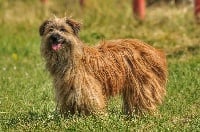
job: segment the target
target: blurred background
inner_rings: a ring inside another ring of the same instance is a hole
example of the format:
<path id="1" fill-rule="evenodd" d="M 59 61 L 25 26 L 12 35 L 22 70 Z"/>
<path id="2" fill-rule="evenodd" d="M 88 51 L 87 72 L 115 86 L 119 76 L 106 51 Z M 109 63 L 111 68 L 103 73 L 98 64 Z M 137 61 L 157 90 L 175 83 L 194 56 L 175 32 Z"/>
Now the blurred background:
<path id="1" fill-rule="evenodd" d="M 133 10 L 140 10 L 139 5 L 137 7 L 133 0 L 0 0 L 0 131 L 8 130 L 29 130 L 36 129 L 48 131 L 48 129 L 55 130 L 63 128 L 70 130 L 90 131 L 94 130 L 98 131 L 107 128 L 106 130 L 114 131 L 123 130 L 132 131 L 136 130 L 147 131 L 163 130 L 170 131 L 183 131 L 200 130 L 200 109 L 200 88 L 200 26 L 195 16 L 195 10 L 194 3 L 200 0 L 146 0 L 145 12 L 142 12 L 144 16 L 140 18 L 140 13 L 134 14 Z M 63 119 L 54 113 L 55 107 L 52 81 L 45 69 L 45 65 L 40 55 L 40 45 L 39 26 L 45 20 L 54 16 L 61 17 L 67 16 L 82 22 L 82 27 L 79 35 L 82 41 L 89 45 L 94 45 L 102 40 L 125 38 L 135 38 L 140 39 L 149 44 L 165 51 L 167 56 L 169 71 L 169 80 L 167 88 L 167 97 L 160 109 L 160 113 L 162 113 L 162 117 L 158 118 L 152 118 L 148 116 L 139 120 L 135 119 L 130 122 L 125 122 L 120 112 L 121 110 L 119 100 L 111 101 L 109 108 L 109 114 L 108 119 L 101 119 L 93 117 L 86 118 L 70 118 L 66 121 L 59 122 Z"/>
<path id="2" fill-rule="evenodd" d="M 132 37 L 142 39 L 155 45 L 163 47 L 167 46 L 167 47 L 176 45 L 178 43 L 184 45 L 184 43 L 190 43 L 189 41 L 193 40 L 196 38 L 189 32 L 193 29 L 190 28 L 195 28 L 196 24 L 194 16 L 194 5 L 192 0 L 150 0 L 146 1 L 146 7 L 145 16 L 144 20 L 140 21 L 135 16 L 133 12 L 134 5 L 133 0 L 110 0 L 104 1 L 82 0 L 62 0 L 58 1 L 54 0 L 19 0 L 15 1 L 9 0 L 4 1 L 0 1 L 0 23 L 2 27 L 7 29 L 4 31 L 15 30 L 20 31 L 16 28 L 24 28 L 20 32 L 25 32 L 29 31 L 29 34 L 34 33 L 38 28 L 43 20 L 55 16 L 61 17 L 66 16 L 71 16 L 84 24 L 83 25 L 80 35 L 82 39 L 86 42 L 90 42 L 92 43 L 99 39 L 124 38 Z M 171 39 L 176 39 L 177 43 L 171 42 L 170 43 Z M 194 30 L 194 32 L 198 32 L 200 30 Z"/>

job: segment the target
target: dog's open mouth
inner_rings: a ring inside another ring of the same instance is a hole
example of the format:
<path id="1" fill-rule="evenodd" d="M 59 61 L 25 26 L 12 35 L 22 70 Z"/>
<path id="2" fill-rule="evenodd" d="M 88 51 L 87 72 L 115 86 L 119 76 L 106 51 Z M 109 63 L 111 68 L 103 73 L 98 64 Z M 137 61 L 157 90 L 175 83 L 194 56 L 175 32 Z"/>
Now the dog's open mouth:
<path id="1" fill-rule="evenodd" d="M 49 43 L 50 45 L 52 50 L 57 51 L 63 48 L 64 40 L 65 39 L 61 38 L 63 37 L 58 34 L 52 34 L 49 38 Z"/>
<path id="2" fill-rule="evenodd" d="M 58 50 L 62 49 L 62 44 L 60 43 L 54 43 L 53 45 L 52 43 L 52 48 L 54 51 L 58 51 Z"/>

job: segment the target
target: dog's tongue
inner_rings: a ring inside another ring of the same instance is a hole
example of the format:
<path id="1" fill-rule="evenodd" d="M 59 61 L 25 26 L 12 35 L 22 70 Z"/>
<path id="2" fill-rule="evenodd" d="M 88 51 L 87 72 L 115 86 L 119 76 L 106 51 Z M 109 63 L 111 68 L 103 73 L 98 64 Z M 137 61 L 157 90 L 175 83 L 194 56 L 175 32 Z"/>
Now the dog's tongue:
<path id="1" fill-rule="evenodd" d="M 52 49 L 56 51 L 62 48 L 62 46 L 59 42 L 59 44 L 52 44 Z"/>

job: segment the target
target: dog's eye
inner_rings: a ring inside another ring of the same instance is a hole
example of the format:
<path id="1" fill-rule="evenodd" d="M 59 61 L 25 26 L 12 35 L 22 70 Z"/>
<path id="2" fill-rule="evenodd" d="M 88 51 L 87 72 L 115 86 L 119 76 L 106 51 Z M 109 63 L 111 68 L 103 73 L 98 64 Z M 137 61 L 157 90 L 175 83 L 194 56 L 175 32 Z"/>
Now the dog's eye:
<path id="1" fill-rule="evenodd" d="M 63 32 L 67 32 L 67 30 L 65 28 L 61 28 L 60 31 Z"/>
<path id="2" fill-rule="evenodd" d="M 52 32 L 53 30 L 53 28 L 51 28 L 47 31 Z"/>

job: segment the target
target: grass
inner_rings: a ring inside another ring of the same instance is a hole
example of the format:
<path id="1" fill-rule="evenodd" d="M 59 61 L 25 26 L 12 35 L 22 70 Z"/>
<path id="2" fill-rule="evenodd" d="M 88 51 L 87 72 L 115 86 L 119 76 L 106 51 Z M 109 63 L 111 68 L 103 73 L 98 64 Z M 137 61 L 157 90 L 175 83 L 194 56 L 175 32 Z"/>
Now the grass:
<path id="1" fill-rule="evenodd" d="M 179 7 L 172 5 L 167 5 L 152 7 L 148 8 L 145 22 L 139 22 L 132 17 L 132 11 L 129 2 L 121 2 L 118 0 L 97 1 L 87 0 L 86 9 L 81 9 L 77 3 L 71 0 L 49 1 L 48 7 L 43 7 L 38 0 L 27 1 L 23 0 L 18 0 L 18 2 L 7 0 L 9 1 L 0 1 L 0 23 L 1 27 L 0 34 L 0 92 L 0 131 L 200 131 L 200 50 L 200 29 L 193 19 L 192 8 L 188 5 L 183 5 Z M 38 32 L 38 28 L 43 20 L 54 14 L 62 17 L 65 13 L 71 15 L 75 18 L 83 22 L 82 30 L 79 35 L 83 41 L 89 44 L 93 44 L 103 39 L 130 38 L 138 38 L 156 47 L 161 48 L 167 53 L 169 72 L 169 77 L 167 89 L 167 95 L 165 99 L 164 104 L 159 107 L 160 115 L 156 116 L 146 115 L 142 117 L 133 117 L 127 120 L 122 114 L 120 108 L 120 97 L 114 98 L 109 102 L 108 112 L 108 116 L 97 117 L 97 116 L 82 117 L 78 116 L 70 116 L 64 120 L 55 110 L 54 96 L 51 79 L 44 67 L 44 63 L 40 56 L 40 38 Z"/>

